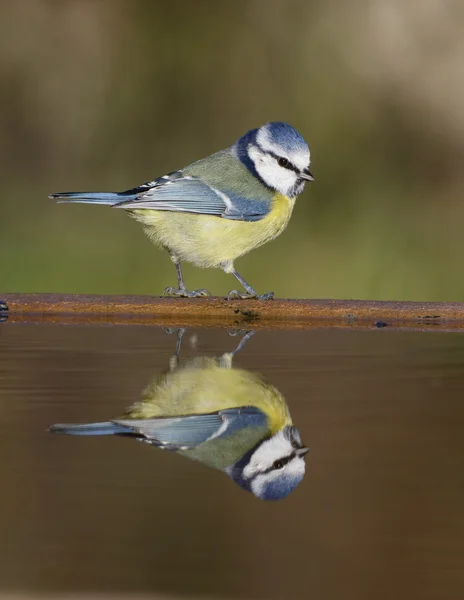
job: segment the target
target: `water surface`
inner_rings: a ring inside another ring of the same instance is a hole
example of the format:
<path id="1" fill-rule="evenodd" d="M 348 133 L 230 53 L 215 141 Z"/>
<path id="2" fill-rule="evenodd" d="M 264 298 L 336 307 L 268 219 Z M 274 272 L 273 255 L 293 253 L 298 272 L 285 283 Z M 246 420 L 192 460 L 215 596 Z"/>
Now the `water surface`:
<path id="1" fill-rule="evenodd" d="M 121 438 L 77 438 L 53 436 L 45 431 L 50 423 L 99 421 L 118 416 L 137 399 L 156 373 L 167 368 L 176 338 L 152 327 L 27 325 L 6 322 L 0 327 L 0 478 L 0 591 L 61 592 L 156 592 L 175 595 L 250 598 L 392 599 L 461 598 L 464 587 L 464 337 L 459 333 L 313 329 L 305 331 L 259 331 L 236 358 L 236 365 L 262 374 L 285 395 L 294 421 L 311 450 L 306 459 L 306 475 L 300 486 L 285 500 L 268 504 L 235 486 L 225 475 L 174 454 Z M 188 330 L 182 352 L 186 356 L 203 355 L 216 356 L 233 349 L 239 341 L 224 330 Z"/>

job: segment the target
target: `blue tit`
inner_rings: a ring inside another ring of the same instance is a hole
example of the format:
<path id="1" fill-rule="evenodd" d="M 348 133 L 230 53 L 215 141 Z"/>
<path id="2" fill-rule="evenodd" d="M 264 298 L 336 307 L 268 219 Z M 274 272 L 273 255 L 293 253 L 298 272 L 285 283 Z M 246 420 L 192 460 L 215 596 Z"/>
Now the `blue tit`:
<path id="1" fill-rule="evenodd" d="M 258 375 L 243 369 L 234 368 L 232 364 L 235 351 L 215 358 L 199 356 L 181 363 L 174 355 L 168 371 L 157 376 L 146 388 L 141 399 L 119 418 L 104 422 L 78 425 L 70 424 L 58 424 L 50 426 L 50 432 L 75 435 L 111 435 L 131 437 L 162 449 L 170 450 L 223 472 L 242 488 L 265 500 L 283 499 L 299 484 L 305 473 L 305 455 L 309 450 L 302 445 L 298 429 L 293 425 L 287 405 L 281 393 Z"/>
<path id="2" fill-rule="evenodd" d="M 233 289 L 229 294 L 229 298 L 248 298 L 271 299 L 274 293 L 259 295 L 235 270 L 234 261 L 239 257 L 275 238 L 287 227 L 298 195 L 302 192 L 306 181 L 314 181 L 310 171 L 310 153 L 307 143 L 292 126 L 280 122 L 272 122 L 248 132 L 229 147 L 179 170 L 123 192 L 75 192 L 57 193 L 50 196 L 61 202 L 72 202 L 109 205 L 127 210 L 131 216 L 141 223 L 150 239 L 157 245 L 167 250 L 177 269 L 178 286 L 165 288 L 164 294 L 187 297 L 210 295 L 206 289 L 187 291 L 181 269 L 181 261 L 190 262 L 200 267 L 218 267 L 234 275 L 245 289 L 245 293 Z"/>

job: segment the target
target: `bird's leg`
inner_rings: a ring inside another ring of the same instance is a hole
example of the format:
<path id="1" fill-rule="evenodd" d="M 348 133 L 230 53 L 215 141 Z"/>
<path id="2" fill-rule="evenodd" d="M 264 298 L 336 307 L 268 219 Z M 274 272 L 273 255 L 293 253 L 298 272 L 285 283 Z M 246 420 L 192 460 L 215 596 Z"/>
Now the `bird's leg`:
<path id="1" fill-rule="evenodd" d="M 180 261 L 178 257 L 170 252 L 171 259 L 174 263 L 176 267 L 177 276 L 178 280 L 178 288 L 168 287 L 164 290 L 163 295 L 177 296 L 181 297 L 194 298 L 192 297 L 210 296 L 211 294 L 208 290 L 204 289 L 193 290 L 192 292 L 189 292 L 186 287 L 184 282 L 183 277 Z"/>
<path id="2" fill-rule="evenodd" d="M 224 268 L 225 272 L 233 274 L 245 289 L 246 293 L 241 292 L 235 289 L 229 292 L 228 299 L 234 299 L 241 298 L 239 299 L 255 298 L 261 300 L 267 300 L 274 299 L 274 293 L 272 292 L 260 295 L 243 279 L 235 269 L 231 266 L 226 265 Z"/>
<path id="3" fill-rule="evenodd" d="M 231 352 L 226 353 L 221 356 L 219 360 L 219 363 L 222 368 L 231 369 L 232 367 L 233 360 L 238 353 L 243 350 L 248 341 L 256 332 L 255 330 L 236 330 L 228 333 L 229 335 L 234 336 L 242 334 L 243 336 L 236 348 Z"/>
<path id="4" fill-rule="evenodd" d="M 182 340 L 186 330 L 185 328 L 179 328 L 177 335 L 176 346 L 174 355 L 177 361 L 179 358 L 182 344 Z"/>
<path id="5" fill-rule="evenodd" d="M 243 336 L 235 350 L 231 353 L 233 357 L 241 351 L 242 351 L 245 346 L 250 338 L 254 335 L 255 335 L 256 331 L 254 330 L 248 330 L 250 331 L 246 331 L 245 335 Z"/>
<path id="6" fill-rule="evenodd" d="M 187 330 L 186 328 L 174 328 L 166 327 L 162 330 L 168 335 L 175 333 L 177 333 L 176 347 L 174 353 L 171 357 L 169 361 L 169 370 L 172 371 L 176 369 L 178 365 L 179 361 L 180 351 L 181 353 L 182 340 Z"/>

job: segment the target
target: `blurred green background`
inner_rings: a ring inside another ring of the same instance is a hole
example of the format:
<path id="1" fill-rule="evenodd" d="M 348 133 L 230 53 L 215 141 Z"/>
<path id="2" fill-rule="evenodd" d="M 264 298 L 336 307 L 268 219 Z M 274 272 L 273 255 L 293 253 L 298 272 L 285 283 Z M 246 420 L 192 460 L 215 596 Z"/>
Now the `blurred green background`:
<path id="1" fill-rule="evenodd" d="M 463 301 L 464 217 L 462 162 L 464 143 L 464 3 L 460 0 L 425 0 L 411 4 L 402 0 L 332 0 L 162 1 L 122 0 L 6 0 L 1 3 L 0 36 L 0 179 L 2 194 L 0 220 L 0 292 L 157 293 L 175 282 L 175 270 L 166 254 L 152 246 L 140 227 L 123 213 L 103 207 L 56 205 L 46 197 L 51 192 L 70 190 L 122 190 L 181 167 L 232 143 L 240 134 L 269 120 L 284 120 L 295 126 L 308 141 L 314 158 L 311 169 L 316 179 L 299 199 L 290 226 L 280 238 L 237 261 L 237 270 L 261 292 L 272 290 L 279 296 Z M 206 287 L 222 295 L 235 286 L 233 278 L 218 271 L 185 267 L 187 287 Z"/>

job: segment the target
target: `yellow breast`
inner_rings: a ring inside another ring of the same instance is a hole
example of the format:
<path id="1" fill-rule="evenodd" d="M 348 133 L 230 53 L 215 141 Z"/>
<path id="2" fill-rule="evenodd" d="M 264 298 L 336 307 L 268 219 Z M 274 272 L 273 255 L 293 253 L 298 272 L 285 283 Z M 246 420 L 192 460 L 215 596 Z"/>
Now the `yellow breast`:
<path id="1" fill-rule="evenodd" d="M 155 244 L 169 249 L 181 259 L 203 267 L 215 267 L 225 262 L 234 260 L 280 235 L 289 223 L 296 199 L 277 194 L 273 197 L 271 211 L 259 221 L 238 221 L 207 215 L 148 210 L 138 210 L 132 211 L 133 216 L 144 225 L 146 233 Z"/>
<path id="2" fill-rule="evenodd" d="M 290 198 L 280 194 L 276 194 L 273 199 L 272 204 L 272 208 L 268 215 L 256 223 L 259 224 L 263 224 L 263 229 L 267 231 L 272 236 L 264 240 L 273 239 L 282 233 L 287 226 L 291 217 L 295 202 L 295 198 Z"/>

